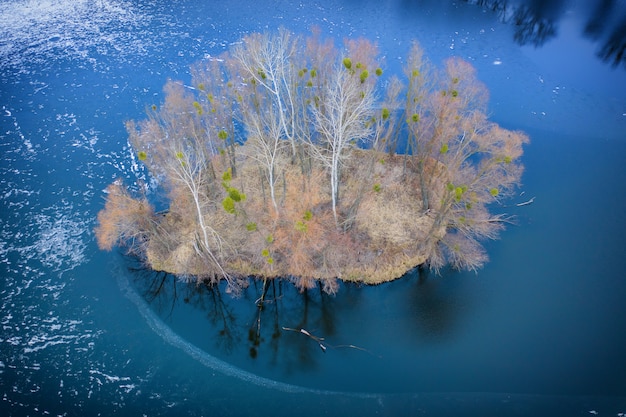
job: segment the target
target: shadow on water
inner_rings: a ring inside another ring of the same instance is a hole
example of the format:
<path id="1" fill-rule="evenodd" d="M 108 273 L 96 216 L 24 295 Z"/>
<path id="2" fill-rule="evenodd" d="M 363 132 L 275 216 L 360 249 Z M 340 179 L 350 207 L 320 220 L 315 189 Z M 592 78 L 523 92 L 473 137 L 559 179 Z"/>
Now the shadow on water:
<path id="1" fill-rule="evenodd" d="M 573 2 L 566 0 L 522 0 L 518 1 L 502 0 L 464 0 L 468 3 L 476 4 L 486 9 L 497 13 L 501 21 L 514 26 L 514 41 L 521 45 L 533 45 L 538 48 L 558 36 L 559 26 L 559 21 L 564 18 Z M 583 6 L 583 12 L 587 17 L 582 30 L 583 35 L 599 44 L 597 56 L 605 62 L 615 67 L 622 65 L 626 70 L 626 7 L 623 2 L 615 0 L 599 0 Z"/>
<path id="2" fill-rule="evenodd" d="M 141 296 L 164 321 L 171 321 L 180 316 L 180 309 L 185 310 L 189 307 L 197 312 L 201 312 L 208 325 L 197 328 L 202 333 L 209 328 L 216 333 L 212 339 L 216 342 L 218 348 L 228 353 L 232 352 L 242 339 L 242 333 L 239 328 L 237 316 L 228 302 L 230 296 L 223 294 L 222 288 L 204 283 L 187 283 L 173 275 L 165 272 L 148 270 L 140 265 L 133 265 L 128 268 L 134 279 L 133 284 L 138 290 Z M 129 263 L 135 264 L 135 260 L 127 258 Z"/>
<path id="3" fill-rule="evenodd" d="M 427 269 L 419 267 L 402 278 L 413 282 L 406 293 L 406 302 L 409 307 L 413 325 L 412 331 L 416 338 L 422 341 L 436 342 L 447 340 L 454 337 L 454 333 L 467 305 L 460 302 L 455 292 L 459 288 L 451 283 L 457 274 L 451 271 L 444 277 L 436 276 Z"/>
<path id="4" fill-rule="evenodd" d="M 129 267 L 134 286 L 153 311 L 182 337 L 203 349 L 227 360 L 238 366 L 254 370 L 257 361 L 262 360 L 269 375 L 275 373 L 268 370 L 277 367 L 288 374 L 312 372 L 317 368 L 319 359 L 326 349 L 338 347 L 331 344 L 336 330 L 336 304 L 334 299 L 323 292 L 321 288 L 298 292 L 287 280 L 273 280 L 267 281 L 251 280 L 239 299 L 226 292 L 225 285 L 212 285 L 205 283 L 186 282 L 170 274 L 142 269 L 140 265 Z M 128 263 L 136 263 L 130 258 Z"/>
<path id="5" fill-rule="evenodd" d="M 495 416 L 521 416 L 612 415 L 623 415 L 625 397 L 544 395 L 504 392 L 480 392 L 478 386 L 473 385 L 462 391 L 430 391 L 405 389 L 392 391 L 362 392 L 351 392 L 327 389 L 313 389 L 287 384 L 253 374 L 220 360 L 191 344 L 173 332 L 148 305 L 129 279 L 141 284 L 140 275 L 147 279 L 147 271 L 131 271 L 126 274 L 123 270 L 118 273 L 118 285 L 123 294 L 136 305 L 149 327 L 163 338 L 165 342 L 180 349 L 200 364 L 231 378 L 225 379 L 210 373 L 207 379 L 206 374 L 194 369 L 193 374 L 183 374 L 194 386 L 195 399 L 182 392 L 185 410 L 197 410 L 184 414 L 191 415 L 256 415 L 261 409 L 263 414 L 282 416 L 297 414 L 301 416 L 336 415 L 413 415 L 447 416 L 456 415 L 488 417 Z M 158 285 L 147 284 L 154 289 L 161 289 L 156 293 L 143 293 L 147 295 L 168 298 L 167 293 L 171 283 L 177 283 L 171 276 L 161 286 L 156 274 L 150 274 Z M 182 410 L 177 408 L 165 414 L 146 403 L 139 403 L 140 407 L 134 414 L 141 412 L 154 411 L 155 415 L 180 415 Z M 359 379 L 365 379 L 371 366 L 367 364 L 360 368 L 358 373 Z M 216 397 L 227 391 L 233 400 L 226 400 Z M 345 292 L 362 293 L 362 288 L 353 286 Z M 162 308 L 169 310 L 169 306 L 160 304 Z M 128 272 L 127 264 L 120 266 Z M 125 412 L 135 409 L 126 406 Z M 359 303 L 367 300 L 359 296 Z M 175 392 L 181 388 L 177 384 Z"/>
<path id="6" fill-rule="evenodd" d="M 423 371 L 425 358 L 420 358 L 419 350 L 430 351 L 454 338 L 469 304 L 466 293 L 461 303 L 462 282 L 453 273 L 434 277 L 426 269 L 417 268 L 400 280 L 377 286 L 342 283 L 337 296 L 328 296 L 320 287 L 300 292 L 287 280 L 252 280 L 238 299 L 226 293 L 225 286 L 186 282 L 170 274 L 145 270 L 138 266 L 130 266 L 129 270 L 133 285 L 146 303 L 177 335 L 206 352 L 243 369 L 261 376 L 307 387 L 357 392 L 391 392 L 399 390 L 423 390 L 429 388 L 412 376 Z M 369 377 L 365 379 L 358 375 L 366 367 Z"/>
<path id="7" fill-rule="evenodd" d="M 571 0 L 463 0 L 469 5 L 474 5 L 496 14 L 500 21 L 513 26 L 513 40 L 520 45 L 543 46 L 559 37 L 560 21 L 567 17 L 573 7 L 583 18 L 580 34 L 597 44 L 596 56 L 614 67 L 622 66 L 626 70 L 626 3 L 616 0 L 581 1 Z M 433 16 L 446 16 L 450 20 L 460 20 L 473 17 L 464 15 L 465 11 L 453 3 L 430 0 L 398 0 L 397 7 L 404 16 L 408 16 L 426 13 Z"/>

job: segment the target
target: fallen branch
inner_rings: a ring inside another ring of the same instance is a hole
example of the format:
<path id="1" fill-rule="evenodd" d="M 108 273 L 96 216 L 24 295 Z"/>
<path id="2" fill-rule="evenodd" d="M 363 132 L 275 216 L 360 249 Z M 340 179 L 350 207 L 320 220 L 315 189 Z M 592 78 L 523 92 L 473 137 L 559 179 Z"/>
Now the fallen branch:
<path id="1" fill-rule="evenodd" d="M 519 207 L 529 205 L 533 203 L 535 199 L 535 197 L 532 197 L 530 200 L 520 203 L 517 204 L 515 205 Z"/>
<path id="2" fill-rule="evenodd" d="M 312 334 L 305 329 L 301 328 L 302 329 L 296 329 L 292 328 L 282 327 L 283 330 L 287 331 L 291 331 L 301 333 L 315 341 L 323 352 L 326 352 L 327 346 L 323 343 L 321 343 L 325 340 L 323 337 L 319 337 Z M 335 349 L 342 348 L 350 348 L 362 351 L 374 355 L 366 349 L 360 347 L 355 345 L 350 344 L 348 345 L 339 345 L 335 346 L 329 345 L 328 346 Z"/>
<path id="3" fill-rule="evenodd" d="M 313 335 L 306 330 L 302 328 L 298 330 L 298 329 L 289 328 L 285 327 L 282 327 L 283 330 L 290 331 L 298 332 L 303 334 L 316 341 L 323 352 L 326 352 L 327 347 L 323 344 L 324 338 L 318 337 Z"/>

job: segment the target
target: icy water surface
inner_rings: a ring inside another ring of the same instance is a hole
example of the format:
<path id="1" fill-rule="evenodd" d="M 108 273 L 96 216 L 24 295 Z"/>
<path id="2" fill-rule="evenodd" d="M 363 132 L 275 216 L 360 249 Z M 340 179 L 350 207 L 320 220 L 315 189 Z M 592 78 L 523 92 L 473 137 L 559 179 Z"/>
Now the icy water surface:
<path id="1" fill-rule="evenodd" d="M 0 415 L 338 415 L 619 415 L 626 412 L 626 279 L 626 219 L 626 98 L 626 70 L 611 67 L 594 56 L 610 33 L 601 33 L 595 42 L 582 35 L 594 8 L 582 2 L 550 2 L 557 33 L 537 49 L 532 42 L 517 44 L 510 14 L 498 14 L 464 2 L 274 1 L 262 7 L 246 1 L 205 2 L 69 1 L 0 1 Z M 168 78 L 187 80 L 190 63 L 220 53 L 246 33 L 283 27 L 304 34 L 312 24 L 337 38 L 363 36 L 377 41 L 386 59 L 386 73 L 397 72 L 413 38 L 419 40 L 434 63 L 455 54 L 471 61 L 491 92 L 492 118 L 510 129 L 523 129 L 532 137 L 524 158 L 527 169 L 518 202 L 536 196 L 534 205 L 510 208 L 518 222 L 489 247 L 491 262 L 476 275 L 446 271 L 440 276 L 410 274 L 403 280 L 376 287 L 343 286 L 336 297 L 297 293 L 286 282 L 275 287 L 276 301 L 259 315 L 253 305 L 258 293 L 254 286 L 237 301 L 218 289 L 195 291 L 171 277 L 137 271 L 133 259 L 97 250 L 92 231 L 96 215 L 103 205 L 103 190 L 114 178 L 148 179 L 129 153 L 123 122 L 141 117 L 145 108 L 164 99 L 161 89 Z M 616 1 L 616 8 L 603 19 L 606 29 L 619 24 L 624 5 Z M 282 328 L 306 327 L 328 347 L 325 354 L 314 340 Z M 249 331 L 261 328 L 261 340 Z"/>

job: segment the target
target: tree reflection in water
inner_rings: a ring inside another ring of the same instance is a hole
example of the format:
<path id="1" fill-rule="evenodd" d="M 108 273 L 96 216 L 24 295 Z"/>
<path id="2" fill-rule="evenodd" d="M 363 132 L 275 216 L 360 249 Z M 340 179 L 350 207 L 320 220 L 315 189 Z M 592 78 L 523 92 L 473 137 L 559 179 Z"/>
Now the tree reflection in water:
<path id="1" fill-rule="evenodd" d="M 227 352 L 232 352 L 241 340 L 241 334 L 237 324 L 237 316 L 227 301 L 231 300 L 229 295 L 224 296 L 220 288 L 204 282 L 198 283 L 189 280 L 181 279 L 169 273 L 149 270 L 138 266 L 129 268 L 133 273 L 135 287 L 139 289 L 140 294 L 155 311 L 166 321 L 174 316 L 176 307 L 180 307 L 181 303 L 188 305 L 197 311 L 205 312 L 211 328 L 217 330 L 217 337 L 213 338 L 221 349 Z"/>
<path id="2" fill-rule="evenodd" d="M 468 3 L 477 5 L 497 13 L 501 21 L 512 24 L 515 28 L 514 39 L 520 45 L 532 45 L 539 47 L 558 35 L 558 22 L 566 13 L 570 2 L 563 0 L 521 0 L 517 1 L 505 0 L 464 0 Z M 623 65 L 626 69 L 626 8 L 623 2 L 615 0 L 598 0 L 589 3 L 589 16 L 583 30 L 584 35 L 600 44 L 597 54 L 603 61 L 615 66 Z"/>
<path id="3" fill-rule="evenodd" d="M 230 305 L 228 304 L 229 296 L 224 296 L 221 289 L 218 286 L 203 282 L 197 284 L 195 283 L 182 283 L 186 291 L 184 302 L 192 306 L 198 310 L 207 312 L 207 316 L 212 328 L 219 329 L 218 332 L 219 337 L 215 338 L 220 347 L 227 352 L 231 353 L 241 341 L 241 332 L 237 325 L 237 316 Z"/>
<path id="4" fill-rule="evenodd" d="M 564 0 L 554 0 L 550 1 L 534 0 L 525 5 L 523 4 L 518 7 L 513 15 L 512 22 L 516 28 L 514 36 L 515 41 L 521 45 L 530 43 L 537 47 L 543 45 L 544 43 L 557 35 L 557 26 L 556 21 L 562 11 Z"/>
<path id="5" fill-rule="evenodd" d="M 471 303 L 470 299 L 463 298 L 462 293 L 463 278 L 457 272 L 451 271 L 442 276 L 434 275 L 426 268 L 418 267 L 403 278 L 407 281 L 408 288 L 404 292 L 406 298 L 397 301 L 406 304 L 406 315 L 411 318 L 404 321 L 411 327 L 406 329 L 416 344 L 420 344 L 447 340 L 454 337 L 462 319 L 466 314 Z"/>
<path id="6" fill-rule="evenodd" d="M 415 326 L 413 330 L 420 340 L 442 340 L 453 334 L 453 331 L 458 323 L 456 319 L 461 315 L 458 310 L 459 303 L 452 294 L 443 293 L 438 287 L 439 282 L 435 280 L 429 281 L 424 277 L 425 273 L 421 273 L 419 279 L 419 283 L 410 293 L 413 322 Z"/>
<path id="7" fill-rule="evenodd" d="M 590 38 L 597 41 L 603 42 L 598 54 L 605 62 L 610 62 L 613 66 L 617 66 L 621 63 L 626 69 L 626 55 L 624 54 L 626 49 L 626 7 L 624 3 L 614 0 L 595 0 L 595 6 L 590 13 L 590 17 L 587 22 L 583 33 Z"/>
<path id="8" fill-rule="evenodd" d="M 354 376 L 366 366 L 372 380 L 356 382 L 360 389 L 368 389 L 373 384 L 381 389 L 392 390 L 422 384 L 413 377 L 416 370 L 431 366 L 414 357 L 416 352 L 430 352 L 430 346 L 455 340 L 473 303 L 468 298 L 467 286 L 472 285 L 466 276 L 450 272 L 442 276 L 429 276 L 427 269 L 417 268 L 402 279 L 377 286 L 343 283 L 337 294 L 331 297 L 318 287 L 301 292 L 287 279 L 261 280 L 250 279 L 248 285 L 237 298 L 227 293 L 225 285 L 208 285 L 185 281 L 172 275 L 138 269 L 133 272 L 133 284 L 155 313 L 180 337 L 211 355 L 257 375 L 309 386 L 341 388 L 355 383 Z"/>
<path id="9" fill-rule="evenodd" d="M 319 344 L 304 334 L 286 331 L 285 328 L 303 329 L 320 335 L 331 343 L 335 332 L 335 305 L 321 287 L 300 292 L 286 280 L 250 280 L 250 285 L 242 293 L 240 299 L 226 293 L 222 285 L 214 285 L 181 279 L 171 274 L 147 270 L 138 265 L 128 268 L 133 272 L 134 284 L 142 296 L 165 321 L 190 326 L 185 319 L 191 315 L 198 316 L 195 312 L 202 312 L 208 321 L 205 326 L 198 320 L 192 319 L 196 328 L 190 330 L 197 335 L 206 331 L 208 337 L 203 339 L 212 341 L 221 352 L 230 355 L 246 346 L 250 357 L 255 360 L 262 353 L 271 365 L 279 362 L 288 370 L 293 367 L 298 369 L 315 368 L 319 353 Z M 194 311 L 189 311 L 186 307 L 191 307 Z"/>
<path id="10" fill-rule="evenodd" d="M 254 279 L 250 288 L 246 292 L 247 296 L 264 294 L 263 300 L 259 297 L 256 304 L 255 318 L 249 328 L 250 356 L 255 358 L 261 348 L 261 344 L 265 344 L 263 351 L 270 354 L 269 362 L 275 365 L 280 361 L 287 370 L 307 368 L 315 368 L 319 355 L 319 344 L 304 334 L 290 331 L 285 329 L 304 329 L 313 333 L 318 333 L 326 338 L 334 337 L 334 323 L 336 319 L 332 306 L 328 301 L 329 295 L 323 292 L 321 287 L 299 292 L 286 280 L 269 280 L 264 284 Z"/>

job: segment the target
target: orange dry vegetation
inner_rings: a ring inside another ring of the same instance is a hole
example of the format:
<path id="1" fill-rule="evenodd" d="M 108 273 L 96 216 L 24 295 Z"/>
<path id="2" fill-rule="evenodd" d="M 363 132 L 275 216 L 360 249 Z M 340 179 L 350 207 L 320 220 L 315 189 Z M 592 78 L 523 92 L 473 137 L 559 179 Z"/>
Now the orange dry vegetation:
<path id="1" fill-rule="evenodd" d="M 99 248 L 105 250 L 110 250 L 121 240 L 125 241 L 129 244 L 131 248 L 136 247 L 142 243 L 149 233 L 151 228 L 150 220 L 153 216 L 153 210 L 151 206 L 147 201 L 138 199 L 133 199 L 122 185 L 120 181 L 116 181 L 108 186 L 106 190 L 107 194 L 105 208 L 99 212 L 97 217 L 98 225 L 95 229 L 95 233 Z"/>
<path id="2" fill-rule="evenodd" d="M 422 209 L 420 190 L 411 167 L 411 160 L 405 163 L 405 156 L 391 156 L 383 153 L 355 150 L 343 169 L 345 181 L 340 191 L 341 224 L 336 224 L 332 212 L 327 175 L 322 168 L 314 166 L 309 174 L 302 174 L 300 166 L 285 164 L 276 185 L 279 208 L 275 210 L 269 198 L 267 184 L 264 189 L 258 167 L 249 159 L 242 161 L 231 184 L 247 195 L 245 200 L 236 204 L 236 214 L 228 213 L 223 209 L 220 198 L 226 197 L 226 192 L 214 201 L 212 209 L 207 211 L 205 222 L 213 227 L 225 242 L 221 258 L 224 269 L 233 276 L 291 277 L 299 288 L 309 288 L 321 281 L 327 290 L 332 292 L 336 287 L 336 279 L 369 283 L 380 283 L 398 278 L 410 269 L 426 261 L 422 243 L 431 232 L 432 220 Z M 179 274 L 189 274 L 201 277 L 215 274 L 206 263 L 199 262 L 193 246 L 194 238 L 188 227 L 183 228 L 190 216 L 180 212 L 186 206 L 180 202 L 171 205 L 170 211 L 161 221 L 161 227 L 168 235 L 183 234 L 176 244 L 170 246 L 170 254 L 163 250 L 161 238 L 151 243 L 147 252 L 148 262 L 153 268 Z M 218 156 L 213 162 L 216 172 L 225 172 L 226 166 Z"/>
<path id="3" fill-rule="evenodd" d="M 322 168 L 314 165 L 309 173 L 304 174 L 298 165 L 285 164 L 279 173 L 276 188 L 278 209 L 274 208 L 258 166 L 250 159 L 244 159 L 238 164 L 237 175 L 229 183 L 246 197 L 235 204 L 235 213 L 226 212 L 221 203 L 228 193 L 225 187 L 218 186 L 218 195 L 212 195 L 204 206 L 206 222 L 218 238 L 212 251 L 226 272 L 233 277 L 255 276 L 264 278 L 289 277 L 299 288 L 310 288 L 320 282 L 329 293 L 337 289 L 337 279 L 375 284 L 395 279 L 427 260 L 424 241 L 446 231 L 433 231 L 433 219 L 422 209 L 420 189 L 411 158 L 372 151 L 353 150 L 343 169 L 343 183 L 340 189 L 339 224 L 335 222 L 332 210 L 327 174 Z M 119 242 L 133 245 L 134 249 L 142 254 L 151 269 L 212 280 L 219 279 L 220 271 L 198 251 L 199 228 L 191 202 L 183 187 L 170 190 L 171 207 L 165 215 L 155 215 L 147 202 L 131 198 L 118 182 L 109 187 L 105 209 L 99 213 L 96 234 L 100 248 L 109 249 Z M 212 162 L 215 173 L 227 171 L 227 161 L 218 155 Z M 435 195 L 443 191 L 442 187 L 435 187 Z"/>

